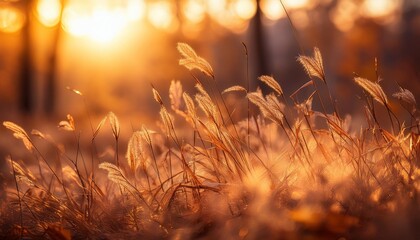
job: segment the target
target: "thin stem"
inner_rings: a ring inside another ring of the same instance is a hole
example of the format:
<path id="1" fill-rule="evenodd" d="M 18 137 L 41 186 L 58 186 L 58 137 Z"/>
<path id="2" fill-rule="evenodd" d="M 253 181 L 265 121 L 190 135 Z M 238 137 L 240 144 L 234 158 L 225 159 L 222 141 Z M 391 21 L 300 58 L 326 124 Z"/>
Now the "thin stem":
<path id="1" fill-rule="evenodd" d="M 10 156 L 9 158 L 10 162 L 12 167 L 14 179 L 19 203 L 20 215 L 20 239 L 23 239 L 23 213 L 22 204 L 22 200 L 20 196 L 19 186 L 17 181 L 16 172 L 14 167 L 12 158 Z"/>

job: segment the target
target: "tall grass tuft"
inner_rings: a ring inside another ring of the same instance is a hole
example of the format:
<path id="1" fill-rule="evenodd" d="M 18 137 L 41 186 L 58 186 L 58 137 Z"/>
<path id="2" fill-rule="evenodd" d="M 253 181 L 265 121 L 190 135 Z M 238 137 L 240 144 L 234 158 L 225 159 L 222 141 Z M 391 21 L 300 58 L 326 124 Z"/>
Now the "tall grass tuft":
<path id="1" fill-rule="evenodd" d="M 1 205 L 0 238 L 43 239 L 136 239 L 140 238 L 153 239 L 167 238 L 174 239 L 216 238 L 233 239 L 338 239 L 342 238 L 359 239 L 415 238 L 420 232 L 414 226 L 419 225 L 420 157 L 419 117 L 416 100 L 409 90 L 401 88 L 391 96 L 399 100 L 409 115 L 396 116 L 396 106 L 377 82 L 358 77 L 353 80 L 367 93 L 364 124 L 354 123 L 350 115 L 341 117 L 330 92 L 325 96 L 320 95 L 315 82 L 311 79 L 291 94 L 292 102 L 277 80 L 267 74 L 257 78 L 274 92 L 265 95 L 258 89 L 236 85 L 221 91 L 214 85 L 217 79 L 210 64 L 202 58 L 187 43 L 178 43 L 177 48 L 182 57 L 179 64 L 190 70 L 199 69 L 204 75 L 191 73 L 196 81 L 195 93 L 184 92 L 181 81 L 172 81 L 169 90 L 170 103 L 166 105 L 158 91 L 152 86 L 153 95 L 160 108 L 159 123 L 151 128 L 134 129 L 126 147 L 125 161 L 120 161 L 121 129 L 125 127 L 111 111 L 92 131 L 90 146 L 80 146 L 80 130 L 70 114 L 58 127 L 74 134 L 76 154 L 69 153 L 40 131 L 34 130 L 30 133 L 40 139 L 35 141 L 21 126 L 8 121 L 3 123 L 39 163 L 35 167 L 14 159 L 9 159 L 13 185 L 8 186 L 6 202 Z M 320 78 L 328 89 L 321 52 L 315 47 L 313 57 L 302 56 L 297 57 L 310 77 Z M 107 120 L 114 139 L 113 156 L 104 157 L 97 153 L 97 141 Z M 256 107 L 252 113 L 248 105 L 246 115 L 241 119 L 232 119 L 233 110 L 225 102 L 225 96 L 235 94 Z M 313 93 L 301 102 L 293 98 L 303 89 L 314 86 Z M 313 102 L 322 103 L 328 100 L 335 106 L 331 112 L 314 108 Z M 45 141 L 56 155 L 46 154 L 40 147 Z M 389 122 L 383 121 L 378 108 L 384 108 L 389 117 Z M 91 166 L 86 163 L 86 149 L 91 149 Z M 209 77 L 211 81 L 209 88 L 203 82 Z"/>

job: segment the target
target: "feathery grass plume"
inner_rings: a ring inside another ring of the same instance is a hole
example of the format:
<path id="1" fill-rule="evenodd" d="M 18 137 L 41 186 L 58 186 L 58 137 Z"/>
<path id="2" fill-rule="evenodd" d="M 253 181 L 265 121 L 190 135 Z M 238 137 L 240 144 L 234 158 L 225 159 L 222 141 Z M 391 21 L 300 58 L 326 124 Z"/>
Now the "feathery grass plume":
<path id="1" fill-rule="evenodd" d="M 190 122 L 194 127 L 195 125 L 195 121 L 197 118 L 196 108 L 193 100 L 189 95 L 188 93 L 184 92 L 183 94 L 183 98 L 185 103 L 187 116 L 185 117 L 187 118 L 186 120 Z"/>
<path id="2" fill-rule="evenodd" d="M 199 93 L 203 95 L 211 101 L 211 98 L 207 91 L 205 90 L 202 84 L 199 83 L 195 85 L 196 89 L 200 92 Z"/>
<path id="3" fill-rule="evenodd" d="M 179 64 L 186 67 L 188 70 L 197 69 L 201 71 L 205 74 L 213 78 L 214 78 L 214 75 L 213 70 L 210 64 L 204 59 L 198 56 L 195 52 L 188 44 L 184 43 L 178 43 L 177 46 L 178 51 L 179 51 L 184 58 L 183 58 L 179 60 Z"/>
<path id="4" fill-rule="evenodd" d="M 142 125 L 142 130 L 140 132 L 142 138 L 146 143 L 150 145 L 152 144 L 151 137 L 150 135 L 152 134 L 156 134 L 156 132 L 147 128 L 145 125 Z"/>
<path id="5" fill-rule="evenodd" d="M 161 105 L 163 105 L 163 102 L 161 97 L 158 91 L 155 89 L 153 85 L 152 86 L 152 91 L 154 100 Z"/>
<path id="6" fill-rule="evenodd" d="M 179 81 L 172 80 L 169 89 L 169 95 L 171 106 L 171 107 L 174 111 L 178 111 L 180 109 L 181 105 L 181 100 L 183 92 L 183 90 L 181 82 Z"/>
<path id="7" fill-rule="evenodd" d="M 251 92 L 247 94 L 247 98 L 254 104 L 260 108 L 260 110 L 266 108 L 266 103 L 264 98 L 260 90 L 255 92 Z"/>
<path id="8" fill-rule="evenodd" d="M 117 184 L 124 187 L 128 190 L 133 192 L 137 190 L 127 181 L 127 179 L 120 168 L 113 164 L 108 162 L 102 162 L 104 163 L 99 164 L 99 168 L 102 169 L 107 170 L 108 172 L 108 179 Z"/>
<path id="9" fill-rule="evenodd" d="M 411 108 L 410 110 L 412 114 L 413 113 L 416 111 L 417 104 L 414 96 L 412 92 L 406 89 L 400 87 L 400 91 L 396 93 L 392 94 L 392 96 L 396 98 L 402 102 L 408 104 Z"/>
<path id="10" fill-rule="evenodd" d="M 316 92 L 314 91 L 306 100 L 306 101 L 297 105 L 296 106 L 298 110 L 304 114 L 304 115 L 309 116 L 313 113 L 312 106 L 313 101 L 313 97 Z"/>
<path id="11" fill-rule="evenodd" d="M 43 133 L 36 129 L 33 129 L 31 132 L 31 134 L 38 137 L 42 139 L 46 139 L 45 135 Z"/>
<path id="12" fill-rule="evenodd" d="M 367 79 L 359 77 L 355 77 L 354 79 L 356 83 L 360 86 L 366 91 L 378 102 L 385 106 L 386 104 L 387 106 L 388 101 L 387 97 L 380 85 L 377 83 L 372 82 Z"/>
<path id="13" fill-rule="evenodd" d="M 283 93 L 283 91 L 280 85 L 279 84 L 273 77 L 265 75 L 263 75 L 258 78 L 258 79 L 263 82 L 275 91 L 280 95 L 284 94 Z"/>
<path id="14" fill-rule="evenodd" d="M 22 140 L 23 143 L 25 147 L 29 150 L 33 149 L 34 147 L 31 140 L 29 136 L 23 128 L 12 122 L 8 121 L 4 121 L 3 124 L 3 126 L 12 131 L 15 138 Z"/>
<path id="15" fill-rule="evenodd" d="M 212 119 L 216 122 L 219 123 L 219 119 L 218 115 L 217 108 L 211 100 L 203 95 L 199 94 L 196 94 L 195 98 L 198 104 L 201 109 L 205 114 L 207 118 Z"/>
<path id="16" fill-rule="evenodd" d="M 192 47 L 185 43 L 178 43 L 177 46 L 178 51 L 179 51 L 184 58 L 197 58 L 198 56 L 194 50 L 193 51 Z"/>
<path id="17" fill-rule="evenodd" d="M 7 161 L 11 162 L 13 166 L 16 176 L 18 180 L 25 183 L 30 186 L 36 185 L 33 183 L 36 182 L 36 178 L 29 169 L 23 167 L 18 163 L 15 161 L 10 159 L 10 157 L 6 157 L 8 158 Z"/>
<path id="18" fill-rule="evenodd" d="M 274 115 L 277 119 L 281 119 L 284 117 L 283 114 L 285 106 L 284 104 L 279 102 L 278 98 L 273 94 L 270 94 L 266 96 L 266 100 L 268 107 L 272 111 Z"/>
<path id="19" fill-rule="evenodd" d="M 130 139 L 128 143 L 126 156 L 128 164 L 128 165 L 132 171 L 136 171 L 136 170 L 140 164 L 140 160 L 144 159 L 143 154 L 143 145 L 142 141 L 143 137 L 143 133 L 141 131 L 137 131 L 135 132 L 134 132 Z"/>
<path id="20" fill-rule="evenodd" d="M 65 176 L 65 179 L 71 180 L 76 183 L 79 187 L 83 188 L 83 186 L 80 182 L 80 178 L 78 176 L 76 172 L 72 167 L 68 166 L 64 166 L 62 169 L 63 176 Z"/>
<path id="21" fill-rule="evenodd" d="M 113 112 L 109 112 L 108 115 L 108 117 L 111 127 L 114 137 L 117 139 L 119 138 L 120 130 L 120 125 L 118 119 L 114 113 Z"/>
<path id="22" fill-rule="evenodd" d="M 316 77 L 320 79 L 325 82 L 325 76 L 322 58 L 322 56 L 318 48 L 316 46 L 314 49 L 314 57 L 302 56 L 298 56 L 298 60 L 304 68 L 309 76 Z"/>
<path id="23" fill-rule="evenodd" d="M 160 115 L 165 128 L 166 133 L 169 137 L 172 128 L 173 118 L 169 113 L 166 108 L 162 106 L 160 111 Z"/>
<path id="24" fill-rule="evenodd" d="M 224 90 L 223 90 L 222 94 L 228 93 L 229 92 L 242 91 L 247 92 L 247 91 L 244 87 L 237 85 L 233 86 L 232 86 Z"/>
<path id="25" fill-rule="evenodd" d="M 283 119 L 284 115 L 282 113 L 282 109 L 281 111 L 282 106 L 275 97 L 274 95 L 269 95 L 266 100 L 262 94 L 260 90 L 256 92 L 252 92 L 247 94 L 247 98 L 260 109 L 261 112 L 264 117 L 269 119 L 274 122 L 279 123 L 281 123 Z"/>
<path id="26" fill-rule="evenodd" d="M 104 124 L 108 117 L 109 116 L 105 116 L 100 122 L 96 128 L 93 134 L 93 138 L 92 136 L 93 139 L 96 138 L 97 135 Z"/>
<path id="27" fill-rule="evenodd" d="M 67 114 L 67 120 L 60 121 L 58 125 L 59 128 L 66 131 L 75 131 L 75 126 L 73 117 L 69 114 Z"/>
<path id="28" fill-rule="evenodd" d="M 208 118 L 212 119 L 218 123 L 220 119 L 219 120 L 218 114 L 217 107 L 213 101 L 212 100 L 209 94 L 205 90 L 201 84 L 196 84 L 195 86 L 199 92 L 195 96 L 195 98 L 199 106 L 206 115 Z"/>

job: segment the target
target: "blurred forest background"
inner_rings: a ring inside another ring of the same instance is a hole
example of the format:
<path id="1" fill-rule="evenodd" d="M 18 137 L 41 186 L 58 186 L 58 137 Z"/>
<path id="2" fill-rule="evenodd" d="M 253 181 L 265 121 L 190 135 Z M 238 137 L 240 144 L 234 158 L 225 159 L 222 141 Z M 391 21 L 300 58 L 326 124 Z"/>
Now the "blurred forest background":
<path id="1" fill-rule="evenodd" d="M 354 102 L 356 94 L 352 79 L 355 74 L 372 80 L 376 79 L 374 58 L 378 58 L 378 72 L 385 90 L 397 91 L 397 83 L 413 92 L 418 100 L 420 95 L 420 0 L 283 0 L 296 32 L 292 28 L 279 0 L 52 0 L 0 0 L 0 117 L 1 121 L 21 119 L 30 123 L 47 118 L 56 122 L 69 113 L 76 116 L 84 114 L 85 101 L 92 115 L 101 116 L 112 110 L 119 116 L 130 116 L 130 121 L 145 121 L 156 116 L 157 106 L 152 102 L 151 83 L 166 97 L 171 79 L 179 79 L 187 90 L 192 88 L 194 79 L 186 69 L 178 65 L 179 54 L 176 50 L 176 42 L 186 42 L 212 64 L 220 89 L 236 84 L 246 85 L 247 72 L 246 67 L 247 58 L 242 42 L 246 44 L 249 51 L 249 77 L 255 86 L 257 76 L 264 74 L 271 75 L 278 80 L 287 93 L 291 93 L 308 80 L 295 58 L 300 54 L 311 54 L 315 45 L 322 51 L 328 81 L 342 111 L 350 113 L 360 110 Z M 65 88 L 79 89 L 84 95 L 84 100 Z"/>

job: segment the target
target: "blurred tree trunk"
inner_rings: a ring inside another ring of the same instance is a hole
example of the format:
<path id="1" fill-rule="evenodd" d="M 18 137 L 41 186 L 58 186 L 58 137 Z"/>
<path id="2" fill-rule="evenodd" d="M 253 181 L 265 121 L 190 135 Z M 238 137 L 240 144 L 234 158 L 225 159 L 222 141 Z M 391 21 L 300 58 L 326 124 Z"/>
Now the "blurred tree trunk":
<path id="1" fill-rule="evenodd" d="M 46 113 L 50 114 L 54 112 L 56 100 L 56 96 L 57 68 L 57 55 L 59 48 L 59 44 L 61 33 L 61 19 L 64 3 L 64 1 L 61 1 L 61 5 L 59 21 L 53 30 L 52 35 L 53 39 L 51 48 L 51 52 L 48 61 L 48 66 L 46 74 L 46 95 L 44 101 L 44 105 Z"/>
<path id="2" fill-rule="evenodd" d="M 262 21 L 262 12 L 260 6 L 260 0 L 258 0 L 257 3 L 258 4 L 257 11 L 254 18 L 255 40 L 256 47 L 257 53 L 257 58 L 258 62 L 257 67 L 257 71 L 256 71 L 258 76 L 265 74 L 268 74 L 268 71 L 266 55 L 266 50 L 264 38 L 264 31 Z"/>
<path id="3" fill-rule="evenodd" d="M 24 25 L 22 29 L 22 47 L 21 60 L 20 83 L 20 102 L 19 104 L 22 111 L 26 113 L 32 113 L 34 104 L 33 89 L 32 69 L 31 54 L 31 43 L 30 24 L 31 14 L 32 0 L 26 0 L 24 3 L 24 7 L 26 19 L 26 23 Z"/>
<path id="4" fill-rule="evenodd" d="M 262 11 L 260 7 L 260 0 L 258 0 L 257 3 L 257 10 L 255 15 L 252 21 L 253 27 L 253 34 L 256 53 L 256 57 L 257 63 L 256 61 L 255 71 L 257 75 L 258 76 L 270 74 L 269 71 L 267 63 L 266 44 L 267 44 L 264 39 L 264 32 L 262 20 Z M 264 86 L 260 86 L 263 88 L 264 90 Z"/>

